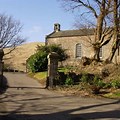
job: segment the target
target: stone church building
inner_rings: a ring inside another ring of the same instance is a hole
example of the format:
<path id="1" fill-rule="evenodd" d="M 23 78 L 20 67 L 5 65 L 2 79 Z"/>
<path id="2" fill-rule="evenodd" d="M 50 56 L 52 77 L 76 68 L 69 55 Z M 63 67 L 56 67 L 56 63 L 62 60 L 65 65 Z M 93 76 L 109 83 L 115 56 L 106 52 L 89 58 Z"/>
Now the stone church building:
<path id="1" fill-rule="evenodd" d="M 46 45 L 55 44 L 59 44 L 64 49 L 66 49 L 66 53 L 67 53 L 69 57 L 64 63 L 66 65 L 77 65 L 82 57 L 86 57 L 85 56 L 90 58 L 93 57 L 93 48 L 91 44 L 92 41 L 94 37 L 94 31 L 92 29 L 88 29 L 72 30 L 64 30 L 64 31 L 60 29 L 60 24 L 54 24 L 54 31 L 50 34 L 46 36 Z M 113 43 L 112 39 L 107 45 L 103 46 L 100 50 L 100 56 L 101 60 L 105 60 L 109 56 L 111 47 L 112 47 L 112 41 Z M 114 57 L 113 60 L 114 63 L 120 63 L 120 47 L 119 47 L 116 52 Z"/>

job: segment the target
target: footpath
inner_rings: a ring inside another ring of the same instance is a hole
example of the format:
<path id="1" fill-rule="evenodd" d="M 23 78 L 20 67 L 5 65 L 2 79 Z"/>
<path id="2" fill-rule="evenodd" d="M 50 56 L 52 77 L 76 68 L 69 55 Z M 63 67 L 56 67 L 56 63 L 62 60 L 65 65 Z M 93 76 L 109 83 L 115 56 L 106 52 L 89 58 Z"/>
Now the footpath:
<path id="1" fill-rule="evenodd" d="M 0 95 L 0 120 L 120 120 L 120 100 L 107 99 L 103 98 L 98 99 L 92 98 L 85 98 L 77 96 L 69 96 L 71 95 L 66 96 L 62 94 L 45 89 L 35 80 L 25 75 L 27 74 L 13 73 L 5 73 L 4 76 L 6 80 L 6 83 L 10 86 L 4 93 Z"/>

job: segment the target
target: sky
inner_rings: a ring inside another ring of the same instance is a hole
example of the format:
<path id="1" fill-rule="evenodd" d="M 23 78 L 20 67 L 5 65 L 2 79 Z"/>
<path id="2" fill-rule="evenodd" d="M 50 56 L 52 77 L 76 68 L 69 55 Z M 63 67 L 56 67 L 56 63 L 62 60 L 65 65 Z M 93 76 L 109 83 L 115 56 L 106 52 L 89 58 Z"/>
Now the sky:
<path id="1" fill-rule="evenodd" d="M 53 32 L 53 28 L 55 23 L 59 23 L 61 25 L 61 29 L 64 30 L 71 29 L 73 28 L 74 18 L 73 14 L 69 12 L 66 12 L 62 7 L 60 2 L 57 1 L 59 0 L 0 0 L 0 13 L 5 13 L 6 15 L 13 16 L 14 19 L 20 21 L 23 26 L 21 35 L 26 38 L 27 38 L 27 41 L 25 42 L 44 42 L 45 40 L 45 36 Z"/>

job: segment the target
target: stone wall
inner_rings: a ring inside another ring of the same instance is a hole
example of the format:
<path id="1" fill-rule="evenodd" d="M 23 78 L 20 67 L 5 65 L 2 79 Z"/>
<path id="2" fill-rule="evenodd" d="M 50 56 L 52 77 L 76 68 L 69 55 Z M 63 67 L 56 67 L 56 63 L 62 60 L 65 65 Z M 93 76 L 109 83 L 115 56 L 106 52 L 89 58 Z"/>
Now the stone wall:
<path id="1" fill-rule="evenodd" d="M 60 44 L 64 50 L 65 49 L 66 49 L 66 53 L 71 57 L 63 63 L 66 64 L 72 65 L 70 64 L 74 65 L 73 64 L 77 65 L 79 63 L 80 59 L 81 58 L 76 58 L 76 44 L 80 43 L 82 46 L 82 57 L 86 57 L 84 56 L 91 58 L 93 55 L 93 49 L 91 44 L 89 43 L 91 42 L 89 38 L 88 37 L 88 36 L 77 36 L 75 37 L 64 37 L 52 38 L 48 38 L 47 40 L 47 44 Z M 102 47 L 102 58 L 100 59 L 104 60 L 109 56 L 111 47 L 112 47 L 113 40 L 111 40 L 108 44 L 108 45 Z M 116 51 L 116 55 L 115 56 L 117 56 L 117 60 L 115 57 L 113 58 L 113 62 L 118 63 L 120 63 L 120 60 L 118 56 L 118 51 Z M 91 38 L 91 40 L 95 37 L 93 36 L 89 36 Z"/>

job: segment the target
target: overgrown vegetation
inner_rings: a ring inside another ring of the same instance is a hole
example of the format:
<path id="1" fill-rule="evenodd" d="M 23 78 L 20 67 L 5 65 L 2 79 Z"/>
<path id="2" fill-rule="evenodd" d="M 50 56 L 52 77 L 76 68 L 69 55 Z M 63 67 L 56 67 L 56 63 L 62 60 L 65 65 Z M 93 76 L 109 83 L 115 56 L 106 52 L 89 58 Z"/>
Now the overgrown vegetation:
<path id="1" fill-rule="evenodd" d="M 110 89 L 110 90 L 115 89 L 120 89 L 120 77 L 119 72 L 120 68 L 119 66 L 111 65 L 104 65 L 100 67 L 100 64 L 99 66 L 95 65 L 88 65 L 90 66 L 85 66 L 83 70 L 83 66 L 82 68 L 81 66 L 82 70 L 77 69 L 77 71 L 74 70 L 76 69 L 72 67 L 70 67 L 74 69 L 69 69 L 71 70 L 66 72 L 68 73 L 65 73 L 65 75 L 62 73 L 62 77 L 61 77 L 59 78 L 62 78 L 62 81 L 67 81 L 65 80 L 71 81 L 72 85 L 77 85 L 79 86 L 80 84 L 80 90 L 81 88 L 88 91 L 89 93 L 90 91 L 95 94 L 101 93 L 101 90 L 105 90 L 106 91 Z M 99 69 L 97 70 L 96 71 L 96 67 L 98 67 L 102 68 L 101 72 L 98 72 Z M 68 77 L 63 77 L 64 76 L 66 75 Z M 66 82 L 61 82 L 62 84 Z M 91 69 L 92 67 L 93 69 L 93 70 Z M 66 85 L 65 83 L 64 85 Z"/>
<path id="2" fill-rule="evenodd" d="M 68 57 L 68 55 L 64 52 L 67 51 L 60 46 L 60 45 L 53 44 L 51 45 L 41 46 L 37 46 L 37 51 L 46 52 L 47 55 L 52 52 L 56 52 L 59 56 L 59 61 L 63 61 L 67 59 Z"/>
<path id="3" fill-rule="evenodd" d="M 110 93 L 112 89 L 120 89 L 120 76 L 118 71 L 120 70 L 120 66 L 119 65 L 117 66 L 113 64 L 106 64 L 102 62 L 91 61 L 91 64 L 89 65 L 83 65 L 82 63 L 78 66 L 66 66 L 62 68 L 58 68 L 58 74 L 54 80 L 55 85 L 60 87 L 62 88 L 63 86 L 68 89 L 70 87 L 71 90 L 72 86 L 74 87 L 77 86 L 77 90 L 80 91 L 86 91 L 91 94 L 98 94 L 103 92 L 101 91 L 110 91 Z M 46 70 L 47 66 L 47 56 L 49 53 L 50 52 L 59 52 L 57 53 L 62 56 L 60 58 L 59 56 L 59 61 L 65 60 L 67 57 L 66 53 L 65 55 L 64 52 L 64 50 L 60 50 L 58 49 L 62 49 L 58 47 L 60 46 L 52 45 L 48 46 L 38 46 L 38 49 L 36 53 L 28 59 L 28 65 L 30 65 L 34 68 L 30 68 L 31 70 L 31 72 L 37 72 L 42 71 L 42 74 L 37 73 L 37 78 L 35 74 L 34 73 L 34 77 L 38 79 L 40 78 L 42 83 L 46 84 L 46 78 L 47 76 L 43 78 L 42 76 L 44 72 L 43 71 Z M 63 53 L 62 54 L 58 53 L 61 51 L 63 51 Z M 117 92 L 116 94 L 118 94 Z M 73 90 L 74 92 L 74 89 Z"/>
<path id="4" fill-rule="evenodd" d="M 39 72 L 43 71 L 47 69 L 47 53 L 42 51 L 38 51 L 38 52 L 31 56 L 27 61 L 27 66 L 30 72 L 36 73 L 34 72 Z"/>
<path id="5" fill-rule="evenodd" d="M 27 67 L 29 71 L 34 73 L 44 71 L 47 69 L 48 60 L 47 59 L 47 55 L 52 52 L 56 52 L 59 56 L 59 61 L 63 61 L 64 60 L 68 57 L 66 53 L 65 55 L 65 50 L 63 49 L 58 45 L 49 45 L 45 46 L 37 46 L 37 50 L 35 54 L 29 57 L 27 61 Z"/>
<path id="6" fill-rule="evenodd" d="M 84 67 L 84 69 L 80 70 L 76 67 L 68 66 L 61 68 L 58 69 L 58 74 L 56 78 L 55 79 L 54 83 L 55 83 L 57 87 L 56 88 L 65 93 L 69 94 L 70 93 L 78 94 L 82 92 L 83 97 L 85 95 L 101 94 L 99 95 L 101 96 L 113 98 L 120 98 L 119 94 L 120 90 L 120 76 L 118 72 L 120 68 L 118 67 L 120 66 L 116 66 L 113 70 L 107 68 L 111 68 L 105 66 L 101 71 L 101 73 L 96 73 L 95 69 L 94 68 L 98 66 L 95 66 L 97 65 L 93 66 L 94 71 L 91 71 L 91 74 L 89 70 L 85 70 L 90 67 L 90 68 L 92 67 L 88 66 Z M 44 79 L 44 83 L 42 77 L 43 76 L 43 72 L 40 72 L 42 73 L 36 76 L 38 76 L 37 79 L 41 78 L 40 79 L 39 81 L 45 85 L 46 79 Z M 103 75 L 103 71 L 108 71 L 106 72 L 105 73 L 105 75 Z M 44 73 L 45 76 L 48 73 Z M 109 74 L 106 75 L 106 73 L 109 73 Z M 77 68 L 77 72 L 76 70 Z M 112 74 L 112 78 L 111 76 Z M 113 69 L 113 66 L 112 67 Z"/>
<path id="7" fill-rule="evenodd" d="M 64 74 L 64 72 L 59 72 L 58 76 L 56 80 L 57 80 L 57 84 L 60 85 L 66 85 L 64 86 L 68 85 L 66 86 L 71 85 L 79 85 L 83 88 L 86 89 L 90 88 L 92 91 L 92 92 L 96 94 L 99 93 L 100 89 L 104 88 L 105 84 L 99 76 L 97 75 L 87 73 L 83 73 L 77 74 L 73 72 L 69 72 Z"/>

